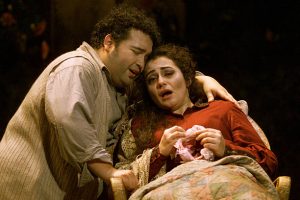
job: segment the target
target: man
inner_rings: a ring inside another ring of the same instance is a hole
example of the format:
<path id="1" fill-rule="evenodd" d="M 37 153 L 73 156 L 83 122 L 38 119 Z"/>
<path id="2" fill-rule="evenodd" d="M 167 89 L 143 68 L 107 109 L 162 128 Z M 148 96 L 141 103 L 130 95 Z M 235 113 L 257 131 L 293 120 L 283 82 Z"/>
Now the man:
<path id="1" fill-rule="evenodd" d="M 62 55 L 49 64 L 35 82 L 15 114 L 10 121 L 0 144 L 0 199 L 96 199 L 102 192 L 103 181 L 109 184 L 110 177 L 121 177 L 127 190 L 133 190 L 137 185 L 137 179 L 130 170 L 116 170 L 112 165 L 112 157 L 104 147 L 112 145 L 106 141 L 113 141 L 113 131 L 116 123 L 124 113 L 126 97 L 124 91 L 140 73 L 144 69 L 145 59 L 151 53 L 152 49 L 159 41 L 159 33 L 155 22 L 136 9 L 122 6 L 115 9 L 95 26 L 95 30 L 92 35 L 91 46 L 85 42 L 76 50 Z M 210 101 L 213 99 L 212 93 L 229 100 L 233 100 L 230 94 L 211 77 L 201 76 L 199 80 Z"/>

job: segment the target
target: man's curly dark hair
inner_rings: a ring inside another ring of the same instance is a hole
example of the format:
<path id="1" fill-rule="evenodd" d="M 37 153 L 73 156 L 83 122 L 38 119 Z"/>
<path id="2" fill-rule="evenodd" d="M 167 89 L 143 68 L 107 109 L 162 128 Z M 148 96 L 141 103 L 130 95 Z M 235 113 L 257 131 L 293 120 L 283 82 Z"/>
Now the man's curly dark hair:
<path id="1" fill-rule="evenodd" d="M 94 31 L 92 32 L 90 44 L 93 48 L 99 49 L 103 44 L 104 37 L 108 34 L 111 34 L 113 39 L 117 46 L 122 41 L 128 38 L 130 30 L 134 29 L 139 30 L 150 36 L 153 43 L 153 47 L 157 46 L 161 41 L 159 29 L 154 19 L 146 15 L 146 13 L 132 6 L 126 4 L 122 4 L 112 9 L 110 13 L 102 19 L 98 21 L 94 28 Z"/>

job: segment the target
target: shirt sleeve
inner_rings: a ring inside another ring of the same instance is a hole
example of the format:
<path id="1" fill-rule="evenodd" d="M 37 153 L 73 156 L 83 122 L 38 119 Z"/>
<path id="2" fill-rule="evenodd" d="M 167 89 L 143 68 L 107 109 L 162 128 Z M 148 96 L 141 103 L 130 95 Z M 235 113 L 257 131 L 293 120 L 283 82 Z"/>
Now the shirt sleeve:
<path id="1" fill-rule="evenodd" d="M 151 179 L 159 172 L 161 168 L 166 162 L 168 157 L 164 156 L 165 155 L 160 154 L 158 145 L 155 147 L 154 147 L 151 155 L 150 162 L 149 179 L 148 181 L 150 182 Z"/>
<path id="2" fill-rule="evenodd" d="M 46 104 L 46 110 L 47 116 L 54 125 L 57 130 L 58 136 L 58 145 L 61 154 L 64 159 L 78 170 L 80 177 L 84 177 L 84 182 L 90 181 L 94 178 L 90 172 L 88 171 L 86 162 L 90 160 L 99 159 L 104 162 L 113 163 L 110 155 L 100 143 L 97 137 L 97 131 L 95 125 L 94 108 L 97 89 L 95 86 L 95 82 L 94 77 L 88 67 L 76 64 L 78 65 L 63 66 L 52 73 L 49 77 L 46 88 L 45 100 Z M 85 183 L 79 183 L 79 185 L 83 185 Z"/>
<path id="3" fill-rule="evenodd" d="M 225 155 L 236 154 L 248 155 L 257 161 L 272 178 L 276 175 L 278 163 L 277 159 L 274 153 L 266 147 L 261 139 L 247 118 L 247 117 L 240 109 L 233 105 L 233 109 L 228 112 L 228 116 L 231 129 L 232 133 L 232 140 L 225 140 L 226 147 L 225 151 Z"/>

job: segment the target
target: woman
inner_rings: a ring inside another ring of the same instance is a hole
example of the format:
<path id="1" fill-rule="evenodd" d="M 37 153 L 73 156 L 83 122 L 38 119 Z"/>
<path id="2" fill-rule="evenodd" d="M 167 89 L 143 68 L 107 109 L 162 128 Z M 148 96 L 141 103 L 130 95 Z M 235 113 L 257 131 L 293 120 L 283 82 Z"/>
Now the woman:
<path id="1" fill-rule="evenodd" d="M 139 86 L 134 90 L 140 95 L 142 99 L 135 100 L 133 110 L 129 112 L 130 122 L 123 134 L 120 144 L 117 167 L 122 168 L 132 169 L 137 176 L 141 187 L 131 195 L 130 199 L 140 199 L 144 196 L 154 199 L 216 199 L 229 197 L 237 199 L 278 199 L 276 190 L 270 178 L 275 177 L 277 166 L 277 159 L 273 152 L 267 148 L 245 114 L 235 105 L 231 102 L 218 100 L 204 104 L 201 99 L 197 100 L 193 90 L 195 65 L 191 55 L 187 49 L 170 44 L 166 44 L 156 49 L 148 59 L 143 75 L 138 82 Z M 196 151 L 202 148 L 208 149 L 213 154 L 214 160 L 197 159 L 183 164 L 183 158 L 175 148 L 179 141 L 187 142 L 187 130 L 195 125 L 202 126 L 201 130 L 193 132 L 194 144 Z"/>

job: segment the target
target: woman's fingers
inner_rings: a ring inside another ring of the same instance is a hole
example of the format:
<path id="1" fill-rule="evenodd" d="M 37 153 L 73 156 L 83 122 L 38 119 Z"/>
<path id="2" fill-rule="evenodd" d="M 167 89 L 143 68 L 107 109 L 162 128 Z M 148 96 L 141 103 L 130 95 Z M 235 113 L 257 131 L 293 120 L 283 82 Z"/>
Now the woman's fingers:
<path id="1" fill-rule="evenodd" d="M 211 137 L 206 137 L 202 139 L 200 143 L 202 145 L 207 144 L 205 143 L 218 144 L 219 142 L 219 140 L 217 138 Z"/>
<path id="2" fill-rule="evenodd" d="M 171 154 L 175 144 L 179 138 L 181 138 L 185 137 L 185 130 L 181 127 L 177 126 L 173 126 L 173 127 L 166 129 L 165 130 L 162 137 L 160 142 L 159 145 L 159 150 L 161 154 L 165 156 L 169 156 Z"/>
<path id="3" fill-rule="evenodd" d="M 184 134 L 185 131 L 182 127 L 178 126 L 174 126 L 172 127 L 167 129 L 164 131 L 170 133 L 179 132 L 183 132 Z"/>
<path id="4" fill-rule="evenodd" d="M 214 129 L 208 128 L 198 132 L 199 135 L 196 138 L 196 140 L 200 141 L 200 142 L 203 146 L 204 147 L 209 149 L 214 152 L 215 155 L 219 157 L 221 157 L 224 155 L 225 147 L 225 142 L 222 134 L 221 131 Z"/>
<path id="5" fill-rule="evenodd" d="M 175 144 L 178 139 L 184 137 L 185 137 L 185 131 L 182 127 L 176 126 L 174 126 L 170 128 L 165 130 L 164 133 L 165 138 L 170 142 Z"/>
<path id="6" fill-rule="evenodd" d="M 215 129 L 211 128 L 205 128 L 204 130 L 198 131 L 194 133 L 196 138 L 204 147 L 209 149 L 217 156 L 221 157 L 224 155 L 225 147 L 225 142 L 222 134 L 220 130 Z M 166 129 L 165 130 L 159 145 L 160 153 L 166 156 L 170 155 L 172 151 L 174 144 L 181 138 L 185 138 L 186 134 L 185 135 L 185 130 L 181 127 L 177 126 L 173 126 L 172 128 Z"/>
<path id="7" fill-rule="evenodd" d="M 175 131 L 176 132 L 172 132 L 172 133 L 168 135 L 168 139 L 172 141 L 176 141 L 175 142 L 180 138 L 185 137 L 185 132 Z"/>
<path id="8" fill-rule="evenodd" d="M 214 129 L 210 128 L 206 128 L 204 129 L 199 131 L 198 130 L 195 134 L 199 135 L 196 138 L 196 140 L 202 140 L 203 138 L 210 137 L 214 137 L 218 138 L 222 137 L 222 135 L 221 131 Z"/>

